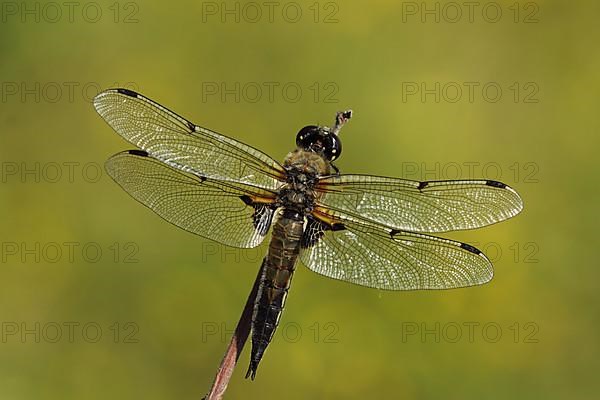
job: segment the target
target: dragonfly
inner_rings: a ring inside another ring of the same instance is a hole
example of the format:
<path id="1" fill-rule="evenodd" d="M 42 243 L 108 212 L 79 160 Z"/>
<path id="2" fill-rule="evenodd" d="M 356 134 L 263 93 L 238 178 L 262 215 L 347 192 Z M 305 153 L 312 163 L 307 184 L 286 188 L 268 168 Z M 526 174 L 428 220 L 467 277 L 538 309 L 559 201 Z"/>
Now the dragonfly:
<path id="1" fill-rule="evenodd" d="M 430 235 L 436 233 L 479 228 L 511 218 L 523 210 L 523 201 L 513 188 L 494 180 L 461 180 L 417 181 L 388 177 L 354 174 L 341 174 L 333 162 L 341 156 L 340 130 L 352 116 L 352 111 L 337 112 L 333 126 L 307 125 L 296 134 L 296 148 L 280 163 L 259 150 L 232 138 L 195 124 L 154 101 L 131 90 L 121 88 L 102 91 L 92 100 L 96 111 L 116 132 L 136 148 L 115 154 L 105 164 L 106 171 L 128 194 L 167 221 L 185 230 L 224 245 L 240 248 L 255 248 L 270 234 L 267 253 L 262 262 L 258 289 L 251 320 L 252 344 L 250 363 L 246 377 L 254 380 L 258 366 L 278 326 L 298 260 L 310 270 L 327 277 L 363 286 L 386 290 L 450 289 L 485 284 L 493 278 L 493 265 L 483 253 L 472 245 Z"/>

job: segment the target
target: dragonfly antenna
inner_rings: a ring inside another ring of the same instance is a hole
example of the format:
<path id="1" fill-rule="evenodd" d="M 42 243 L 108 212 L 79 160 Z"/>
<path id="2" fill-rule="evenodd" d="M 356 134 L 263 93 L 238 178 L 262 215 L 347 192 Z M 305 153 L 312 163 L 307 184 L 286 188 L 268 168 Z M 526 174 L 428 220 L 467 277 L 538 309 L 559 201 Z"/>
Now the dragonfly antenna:
<path id="1" fill-rule="evenodd" d="M 340 134 L 341 129 L 345 124 L 352 116 L 352 110 L 348 110 L 344 111 L 341 111 L 336 113 L 335 121 L 334 126 L 330 128 L 330 132 L 336 135 L 336 136 Z"/>

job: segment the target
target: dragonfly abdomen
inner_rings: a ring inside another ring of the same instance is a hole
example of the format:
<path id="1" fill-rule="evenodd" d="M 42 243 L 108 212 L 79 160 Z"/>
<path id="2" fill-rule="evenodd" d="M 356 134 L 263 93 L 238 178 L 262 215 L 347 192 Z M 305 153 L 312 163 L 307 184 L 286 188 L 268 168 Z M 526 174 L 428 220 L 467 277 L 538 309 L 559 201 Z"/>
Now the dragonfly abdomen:
<path id="1" fill-rule="evenodd" d="M 252 349 L 250 365 L 246 377 L 254 378 L 261 359 L 275 332 L 281 316 L 299 253 L 304 223 L 304 219 L 301 214 L 293 211 L 284 210 L 282 217 L 277 220 L 273 227 L 273 233 L 268 252 L 263 262 L 263 271 L 254 307 L 252 323 Z"/>

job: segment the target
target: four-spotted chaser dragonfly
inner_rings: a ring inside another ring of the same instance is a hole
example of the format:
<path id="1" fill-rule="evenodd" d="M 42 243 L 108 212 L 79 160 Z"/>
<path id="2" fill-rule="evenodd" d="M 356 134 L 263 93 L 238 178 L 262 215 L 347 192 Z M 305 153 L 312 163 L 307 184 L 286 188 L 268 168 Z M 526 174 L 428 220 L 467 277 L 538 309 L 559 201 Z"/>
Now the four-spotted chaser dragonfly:
<path id="1" fill-rule="evenodd" d="M 427 235 L 433 233 L 478 228 L 513 217 L 523 209 L 522 201 L 516 191 L 501 182 L 489 180 L 462 180 L 422 182 L 377 176 L 341 174 L 332 163 L 341 155 L 340 129 L 351 116 L 351 111 L 339 112 L 332 127 L 310 125 L 301 129 L 296 136 L 296 149 L 289 153 L 282 164 L 256 149 L 191 122 L 146 97 L 127 89 L 111 89 L 98 94 L 94 100 L 95 109 L 117 133 L 139 149 L 117 153 L 106 162 L 106 171 L 126 192 L 166 220 L 188 231 L 228 246 L 251 248 L 259 245 L 272 229 L 267 255 L 263 260 L 261 278 L 252 318 L 252 347 L 250 364 L 247 375 L 254 379 L 258 365 L 278 325 L 297 260 L 313 271 L 331 278 L 369 287 L 390 290 L 443 289 L 471 286 L 488 282 L 493 276 L 492 264 L 481 251 L 468 244 Z"/>

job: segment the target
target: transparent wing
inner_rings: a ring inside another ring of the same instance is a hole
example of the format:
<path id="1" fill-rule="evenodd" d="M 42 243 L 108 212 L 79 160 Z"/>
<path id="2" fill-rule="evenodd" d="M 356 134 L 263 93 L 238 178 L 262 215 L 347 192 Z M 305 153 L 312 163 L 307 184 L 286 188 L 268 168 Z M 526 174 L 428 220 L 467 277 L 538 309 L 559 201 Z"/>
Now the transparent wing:
<path id="1" fill-rule="evenodd" d="M 277 189 L 282 183 L 284 172 L 280 164 L 260 151 L 232 139 L 196 125 L 142 95 L 126 89 L 111 89 L 98 94 L 94 99 L 94 105 L 97 111 L 102 117 L 115 131 L 132 144 L 144 150 L 154 157 L 178 169 L 210 178 L 243 183 L 271 190 Z"/>
<path id="2" fill-rule="evenodd" d="M 513 217 L 523 209 L 523 203 L 516 191 L 501 182 L 489 180 L 465 180 L 420 182 L 408 180 L 364 175 L 338 175 L 322 179 L 317 186 L 317 204 L 330 209 L 333 216 L 343 218 L 359 217 L 397 229 L 416 232 L 442 232 L 483 227 Z"/>
<path id="3" fill-rule="evenodd" d="M 186 230 L 226 245 L 244 248 L 254 247 L 261 243 L 268 231 L 274 211 L 269 202 L 275 196 L 272 192 L 238 183 L 217 181 L 176 170 L 151 157 L 145 152 L 137 150 L 119 153 L 108 159 L 105 166 L 108 173 L 126 192 L 169 222 Z"/>
<path id="4" fill-rule="evenodd" d="M 360 285 L 387 290 L 446 289 L 484 284 L 493 278 L 493 266 L 481 251 L 467 244 L 420 234 L 395 230 L 365 221 L 345 221 L 332 224 L 325 223 L 311 216 L 308 220 L 300 259 L 309 269 L 328 277 Z"/>

